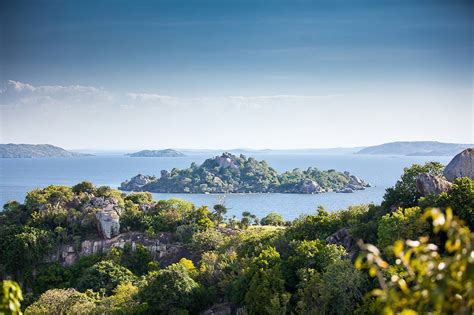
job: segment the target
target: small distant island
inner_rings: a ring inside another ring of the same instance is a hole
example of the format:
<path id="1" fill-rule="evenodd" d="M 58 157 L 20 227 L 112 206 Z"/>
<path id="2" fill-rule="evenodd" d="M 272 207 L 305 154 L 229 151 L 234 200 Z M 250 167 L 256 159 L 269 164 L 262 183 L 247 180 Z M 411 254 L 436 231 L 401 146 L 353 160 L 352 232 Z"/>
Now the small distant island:
<path id="1" fill-rule="evenodd" d="M 186 155 L 178 151 L 171 149 L 165 149 L 163 150 L 144 150 L 132 153 L 125 154 L 128 156 L 133 157 L 183 157 Z"/>
<path id="2" fill-rule="evenodd" d="M 333 192 L 351 193 L 357 190 L 363 190 L 371 185 L 348 172 L 338 172 L 334 170 L 321 171 L 311 167 L 305 170 L 296 169 L 279 174 L 264 161 L 259 161 L 253 158 L 242 155 L 238 156 L 228 153 L 223 154 L 206 160 L 200 166 L 193 162 L 190 167 L 182 170 L 175 168 L 170 171 L 162 170 L 160 178 L 140 174 L 122 183 L 119 189 L 125 191 L 143 191 L 163 193 L 291 193 L 312 194 L 328 192 Z"/>
<path id="3" fill-rule="evenodd" d="M 400 141 L 398 142 L 392 142 L 374 146 L 366 147 L 355 153 L 357 154 L 386 155 L 422 156 L 453 156 L 470 147 L 474 147 L 474 144 L 465 144 L 445 143 L 434 141 Z"/>
<path id="4" fill-rule="evenodd" d="M 0 158 L 31 158 L 54 157 L 75 157 L 92 156 L 91 154 L 87 154 L 75 152 L 68 151 L 62 148 L 48 144 L 16 144 L 11 143 L 7 144 L 0 144 Z"/>

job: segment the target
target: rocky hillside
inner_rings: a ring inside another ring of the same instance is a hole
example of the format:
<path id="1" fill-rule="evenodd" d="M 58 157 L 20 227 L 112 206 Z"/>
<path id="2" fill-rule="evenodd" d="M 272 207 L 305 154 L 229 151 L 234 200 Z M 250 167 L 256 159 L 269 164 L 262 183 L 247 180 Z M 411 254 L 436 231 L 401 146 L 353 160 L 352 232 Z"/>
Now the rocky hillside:
<path id="1" fill-rule="evenodd" d="M 144 150 L 133 153 L 126 154 L 127 156 L 134 157 L 181 157 L 185 156 L 184 154 L 178 151 L 171 149 L 166 149 L 164 150 Z"/>
<path id="2" fill-rule="evenodd" d="M 264 161 L 258 161 L 253 158 L 242 155 L 238 156 L 228 153 L 223 153 L 222 155 L 207 159 L 200 167 L 193 162 L 189 168 L 181 170 L 175 168 L 169 172 L 162 169 L 160 178 L 140 174 L 121 184 L 120 189 L 126 191 L 144 191 L 166 193 L 297 193 L 310 194 L 334 191 L 348 193 L 364 189 L 370 185 L 364 181 L 348 172 L 341 173 L 334 170 L 321 171 L 315 168 L 309 168 L 303 171 L 297 169 L 280 174 Z"/>
<path id="3" fill-rule="evenodd" d="M 413 141 L 409 142 L 394 142 L 382 144 L 380 145 L 367 147 L 357 152 L 357 154 L 384 155 L 395 155 L 418 156 L 452 156 L 473 145 L 467 144 L 463 144 L 445 143 L 433 141 Z"/>
<path id="4" fill-rule="evenodd" d="M 25 158 L 48 157 L 70 157 L 91 156 L 90 154 L 86 154 L 68 151 L 63 149 L 59 147 L 48 144 L 40 144 L 36 145 L 30 144 L 14 144 L 10 143 L 8 144 L 0 144 L 0 158 Z"/>

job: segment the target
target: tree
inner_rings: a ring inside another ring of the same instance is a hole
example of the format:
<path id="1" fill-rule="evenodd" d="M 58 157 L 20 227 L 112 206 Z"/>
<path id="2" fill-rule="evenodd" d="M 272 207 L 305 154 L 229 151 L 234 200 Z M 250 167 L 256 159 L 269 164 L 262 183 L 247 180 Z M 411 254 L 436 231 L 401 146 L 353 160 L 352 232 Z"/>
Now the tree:
<path id="1" fill-rule="evenodd" d="M 427 173 L 434 176 L 442 176 L 444 166 L 437 162 L 428 162 L 423 165 L 415 164 L 409 168 L 405 168 L 400 180 L 398 180 L 394 187 L 388 188 L 384 196 L 384 200 L 382 206 L 389 210 L 394 207 L 412 207 L 417 205 L 418 200 L 421 196 L 416 189 L 416 179 L 419 173 Z"/>
<path id="2" fill-rule="evenodd" d="M 267 225 L 280 226 L 284 225 L 285 222 L 283 218 L 280 214 L 273 212 L 272 212 L 268 214 L 268 215 L 261 219 L 260 224 L 263 225 Z"/>
<path id="3" fill-rule="evenodd" d="M 188 223 L 188 224 L 192 226 L 194 230 L 199 231 L 204 231 L 215 227 L 215 226 L 213 222 L 210 218 L 211 214 L 207 206 L 202 206 L 198 208 L 191 211 L 187 219 Z"/>
<path id="4" fill-rule="evenodd" d="M 187 201 L 175 198 L 172 198 L 168 200 L 162 200 L 158 201 L 153 210 L 151 214 L 156 214 L 154 219 L 155 219 L 154 225 L 153 227 L 155 231 L 175 231 L 177 226 L 185 223 L 185 221 L 188 216 L 194 209 L 194 205 Z"/>
<path id="5" fill-rule="evenodd" d="M 115 263 L 109 260 L 103 260 L 87 269 L 78 281 L 77 287 L 80 291 L 84 291 L 88 289 L 91 289 L 98 292 L 102 291 L 109 296 L 119 283 L 132 282 L 136 280 L 132 272 L 126 268 Z"/>
<path id="6" fill-rule="evenodd" d="M 74 194 L 86 193 L 93 194 L 96 192 L 96 188 L 95 187 L 92 183 L 87 181 L 83 181 L 83 182 L 77 184 L 72 187 L 72 192 L 76 193 Z"/>
<path id="7" fill-rule="evenodd" d="M 429 241 L 429 237 L 423 235 L 416 240 L 397 240 L 393 245 L 393 254 L 396 258 L 395 265 L 391 265 L 382 258 L 377 247 L 369 244 L 360 244 L 364 251 L 358 258 L 355 264 L 357 268 L 368 268 L 370 275 L 378 279 L 381 288 L 372 291 L 372 295 L 376 300 L 375 306 L 385 314 L 423 314 L 427 313 L 438 314 L 472 314 L 472 308 L 474 304 L 474 293 L 472 289 L 474 284 L 474 260 L 473 255 L 474 233 L 453 215 L 449 207 L 445 214 L 438 209 L 430 209 L 425 212 L 422 219 L 432 219 L 433 232 L 446 234 L 447 239 L 442 249 Z"/>
<path id="8" fill-rule="evenodd" d="M 328 266 L 326 270 L 320 273 L 312 269 L 300 269 L 299 273 L 301 280 L 298 286 L 298 291 L 297 296 L 298 300 L 296 309 L 298 314 L 352 314 L 360 302 L 362 301 L 366 279 L 364 275 L 361 271 L 355 269 L 349 260 L 339 260 Z"/>
<path id="9" fill-rule="evenodd" d="M 196 291 L 199 287 L 199 284 L 194 281 L 190 276 L 186 267 L 181 264 L 172 264 L 166 268 L 149 274 L 147 278 L 147 285 L 142 288 L 139 293 L 140 299 L 148 304 L 150 314 L 151 313 L 169 313 L 173 311 L 191 309 L 193 308 L 193 304 Z"/>
<path id="10" fill-rule="evenodd" d="M 123 199 L 126 201 L 128 200 L 133 202 L 134 204 L 139 205 L 146 204 L 150 204 L 153 202 L 153 198 L 150 192 L 133 192 L 129 194 Z"/>
<path id="11" fill-rule="evenodd" d="M 274 247 L 270 247 L 261 252 L 259 256 L 253 259 L 249 273 L 250 280 L 248 289 L 244 299 L 246 307 L 250 314 L 285 314 L 290 297 L 289 293 L 285 291 L 283 276 L 281 270 L 281 259 L 279 254 Z"/>
<path id="12" fill-rule="evenodd" d="M 146 247 L 141 244 L 136 245 L 135 250 L 130 243 L 126 243 L 123 248 L 115 247 L 110 251 L 108 256 L 116 263 L 128 269 L 138 276 L 143 275 L 150 271 L 150 267 L 154 266 L 156 263 L 153 259 L 151 254 Z"/>
<path id="13" fill-rule="evenodd" d="M 84 293 L 79 292 L 74 289 L 52 289 L 54 290 L 49 290 L 42 294 L 38 300 L 26 308 L 25 313 L 34 315 L 51 314 L 90 314 L 94 312 L 96 299 Z"/>
<path id="14" fill-rule="evenodd" d="M 211 229 L 200 232 L 194 233 L 192 237 L 191 246 L 192 249 L 200 253 L 208 251 L 216 250 L 224 244 L 225 238 L 223 234 L 215 230 Z"/>
<path id="15" fill-rule="evenodd" d="M 428 235 L 430 230 L 429 225 L 426 221 L 421 220 L 422 210 L 418 207 L 404 209 L 400 208 L 395 211 L 385 215 L 380 220 L 377 233 L 378 237 L 378 247 L 389 257 L 391 257 L 391 248 L 388 247 L 392 245 L 395 240 L 400 239 L 413 239 L 423 235 Z"/>
<path id="16" fill-rule="evenodd" d="M 217 226 L 223 222 L 225 214 L 227 213 L 227 208 L 222 204 L 217 204 L 213 206 L 214 211 L 212 212 L 212 216 L 214 221 Z"/>

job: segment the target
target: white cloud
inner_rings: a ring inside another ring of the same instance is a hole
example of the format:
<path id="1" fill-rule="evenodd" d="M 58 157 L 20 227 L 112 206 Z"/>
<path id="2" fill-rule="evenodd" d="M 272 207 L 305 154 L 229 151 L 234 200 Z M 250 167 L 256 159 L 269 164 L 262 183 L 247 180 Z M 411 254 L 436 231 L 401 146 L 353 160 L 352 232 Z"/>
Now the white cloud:
<path id="1" fill-rule="evenodd" d="M 1 142 L 51 143 L 69 148 L 131 148 L 190 147 L 198 148 L 237 147 L 272 148 L 325 147 L 363 145 L 402 139 L 419 139 L 458 142 L 472 142 L 472 95 L 470 91 L 447 91 L 426 87 L 392 89 L 377 93 L 310 95 L 278 94 L 273 95 L 201 97 L 184 97 L 150 93 L 127 92 L 119 93 L 96 87 L 76 85 L 33 85 L 16 81 L 7 81 L 0 93 Z M 457 121 L 448 128 L 427 128 L 421 121 L 429 121 L 431 125 L 443 126 L 446 121 Z"/>

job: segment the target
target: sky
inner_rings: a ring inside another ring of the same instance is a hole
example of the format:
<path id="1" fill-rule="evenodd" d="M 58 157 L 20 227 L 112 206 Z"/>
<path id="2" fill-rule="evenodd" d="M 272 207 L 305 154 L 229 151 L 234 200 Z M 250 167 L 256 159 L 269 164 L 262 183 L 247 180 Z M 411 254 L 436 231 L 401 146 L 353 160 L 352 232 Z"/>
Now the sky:
<path id="1" fill-rule="evenodd" d="M 181 148 L 209 149 L 230 148 L 280 149 L 346 147 L 363 146 L 402 140 L 434 140 L 446 142 L 474 143 L 473 80 L 473 41 L 474 1 L 340 1 L 257 1 L 206 0 L 172 1 L 75 1 L 7 0 L 0 2 L 0 123 L 0 143 L 48 143 L 71 149 L 142 149 Z"/>

